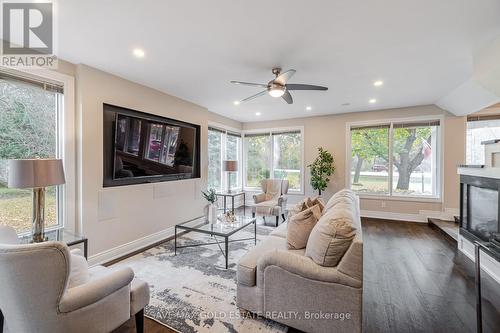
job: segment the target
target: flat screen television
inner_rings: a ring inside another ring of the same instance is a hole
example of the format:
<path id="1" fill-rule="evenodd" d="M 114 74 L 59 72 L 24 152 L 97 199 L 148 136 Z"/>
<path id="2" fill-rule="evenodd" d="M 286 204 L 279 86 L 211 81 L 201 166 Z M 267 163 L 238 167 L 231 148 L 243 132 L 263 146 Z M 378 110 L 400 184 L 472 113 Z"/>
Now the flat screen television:
<path id="1" fill-rule="evenodd" d="M 200 178 L 200 126 L 198 125 L 116 106 L 108 104 L 103 104 L 104 144 L 104 165 L 103 186 L 107 187 L 195 178 Z"/>

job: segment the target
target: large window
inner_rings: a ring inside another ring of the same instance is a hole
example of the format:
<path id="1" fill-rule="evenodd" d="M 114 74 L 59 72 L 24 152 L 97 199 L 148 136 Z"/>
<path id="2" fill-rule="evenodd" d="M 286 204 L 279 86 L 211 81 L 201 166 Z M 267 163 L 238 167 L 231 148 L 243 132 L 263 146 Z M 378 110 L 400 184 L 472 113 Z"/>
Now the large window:
<path id="1" fill-rule="evenodd" d="M 481 165 L 485 163 L 484 149 L 484 145 L 480 144 L 484 141 L 495 139 L 500 139 L 500 115 L 489 116 L 468 116 L 467 129 L 466 152 L 466 163 L 472 165 Z"/>
<path id="2" fill-rule="evenodd" d="M 245 134 L 245 160 L 246 165 L 245 186 L 248 188 L 258 188 L 263 179 L 272 178 L 289 179 L 289 188 L 293 191 L 302 191 L 303 166 L 302 159 L 302 135 L 300 130 L 294 130 L 292 131 L 271 131 L 263 133 L 251 133 Z"/>
<path id="3" fill-rule="evenodd" d="M 435 119 L 430 121 L 390 122 L 385 124 L 370 126 L 351 126 L 350 137 L 351 161 L 349 171 L 350 185 L 352 189 L 360 193 L 376 195 L 400 196 L 439 197 L 440 193 L 440 135 L 440 121 Z"/>
<path id="4" fill-rule="evenodd" d="M 242 167 L 241 162 L 241 147 L 242 143 L 241 138 L 241 134 L 213 127 L 209 127 L 208 134 L 208 188 L 213 188 L 219 191 L 227 189 L 227 175 L 222 168 L 224 160 L 234 160 L 238 161 L 238 171 L 230 173 L 231 181 L 231 187 L 233 190 L 242 188 L 241 181 L 241 171 Z"/>
<path id="5" fill-rule="evenodd" d="M 32 201 L 30 190 L 7 188 L 8 170 L 8 159 L 45 158 L 59 158 L 63 155 L 61 151 L 62 144 L 59 139 L 63 91 L 62 86 L 47 82 L 41 82 L 25 77 L 20 77 L 7 73 L 0 72 L 0 224 L 5 224 L 14 227 L 18 233 L 29 231 L 31 227 Z M 53 226 L 62 223 L 61 186 L 47 187 L 45 217 L 46 226 Z"/>
<path id="6" fill-rule="evenodd" d="M 270 178 L 271 170 L 270 162 L 271 160 L 271 137 L 269 133 L 265 133 L 261 134 L 245 134 L 246 164 L 246 187 L 259 187 L 262 180 L 265 179 Z"/>

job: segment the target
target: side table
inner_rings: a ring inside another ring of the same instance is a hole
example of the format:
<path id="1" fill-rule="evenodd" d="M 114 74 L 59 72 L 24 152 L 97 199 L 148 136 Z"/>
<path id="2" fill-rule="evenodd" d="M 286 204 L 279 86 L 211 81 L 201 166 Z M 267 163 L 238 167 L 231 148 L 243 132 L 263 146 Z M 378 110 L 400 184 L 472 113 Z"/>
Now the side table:
<path id="1" fill-rule="evenodd" d="M 79 244 L 83 244 L 84 250 L 84 257 L 88 260 L 88 239 L 84 236 L 72 233 L 61 228 L 57 229 L 50 230 L 45 232 L 45 235 L 48 239 L 48 241 L 56 241 L 65 243 L 69 247 Z M 20 244 L 29 244 L 32 240 L 31 234 L 26 236 L 20 237 Z"/>
<path id="2" fill-rule="evenodd" d="M 244 210 L 243 215 L 245 215 L 246 211 L 246 206 L 245 204 L 246 196 L 244 191 L 238 191 L 232 192 L 224 191 L 222 192 L 218 192 L 216 193 L 217 197 L 223 197 L 223 201 L 224 213 L 226 212 L 227 206 L 226 198 L 229 197 L 231 198 L 231 210 L 234 215 L 234 198 L 238 196 L 243 196 L 243 208 Z"/>

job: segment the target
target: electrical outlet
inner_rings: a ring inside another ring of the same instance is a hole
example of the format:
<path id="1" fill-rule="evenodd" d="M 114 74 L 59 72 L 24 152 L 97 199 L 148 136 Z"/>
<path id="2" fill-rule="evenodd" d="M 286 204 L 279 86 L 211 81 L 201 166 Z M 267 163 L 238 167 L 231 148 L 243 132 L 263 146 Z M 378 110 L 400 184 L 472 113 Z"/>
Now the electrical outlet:
<path id="1" fill-rule="evenodd" d="M 381 206 L 382 208 L 386 208 L 387 204 L 386 206 L 386 201 L 381 201 Z"/>

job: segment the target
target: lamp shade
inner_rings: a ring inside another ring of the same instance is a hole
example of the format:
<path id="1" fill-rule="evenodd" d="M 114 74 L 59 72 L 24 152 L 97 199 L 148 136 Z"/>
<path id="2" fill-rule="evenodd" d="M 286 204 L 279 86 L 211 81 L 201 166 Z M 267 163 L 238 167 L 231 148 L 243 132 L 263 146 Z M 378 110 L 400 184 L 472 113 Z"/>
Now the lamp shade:
<path id="1" fill-rule="evenodd" d="M 238 165 L 237 161 L 233 160 L 227 160 L 223 161 L 223 171 L 233 172 L 238 171 Z"/>
<path id="2" fill-rule="evenodd" d="M 17 159 L 15 160 L 9 160 L 8 167 L 9 172 L 8 181 L 8 187 L 13 188 L 37 188 L 63 184 L 65 183 L 65 179 L 62 160 L 58 159 Z"/>

